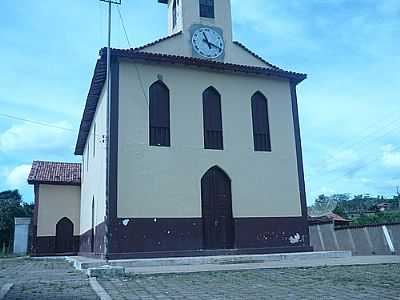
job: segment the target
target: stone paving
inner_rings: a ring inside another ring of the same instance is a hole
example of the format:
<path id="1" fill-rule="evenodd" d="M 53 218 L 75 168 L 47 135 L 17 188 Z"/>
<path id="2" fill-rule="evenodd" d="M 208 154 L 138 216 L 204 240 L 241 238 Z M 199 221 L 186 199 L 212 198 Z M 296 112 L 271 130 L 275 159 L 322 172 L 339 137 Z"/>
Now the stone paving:
<path id="1" fill-rule="evenodd" d="M 99 299 L 90 286 L 87 276 L 73 269 L 68 263 L 63 260 L 58 260 L 52 259 L 48 260 L 26 259 L 0 259 L 0 288 L 7 283 L 14 283 L 14 285 L 5 298 L 6 300 L 61 299 L 85 299 L 89 300 L 94 299 Z"/>
<path id="2" fill-rule="evenodd" d="M 360 266 L 341 266 L 260 270 L 207 272 L 190 274 L 148 275 L 132 275 L 116 278 L 108 278 L 98 279 L 101 285 L 113 299 L 160 300 L 205 299 L 209 300 L 236 299 L 244 300 L 261 299 L 359 299 L 367 300 L 374 299 L 400 299 L 400 264 Z M 15 284 L 6 297 L 5 300 L 62 299 L 99 299 L 91 288 L 87 276 L 74 270 L 69 264 L 62 260 L 0 259 L 0 288 L 7 283 Z"/>
<path id="3" fill-rule="evenodd" d="M 400 299 L 400 265 L 376 265 L 368 266 L 328 267 L 267 270 L 238 271 L 188 274 L 175 274 L 151 276 L 128 276 L 123 278 L 103 279 L 99 281 L 113 299 L 140 299 L 144 300 L 157 299 L 213 299 L 217 300 L 228 299 L 248 300 L 255 299 L 361 299 L 365 300 L 380 299 Z"/>

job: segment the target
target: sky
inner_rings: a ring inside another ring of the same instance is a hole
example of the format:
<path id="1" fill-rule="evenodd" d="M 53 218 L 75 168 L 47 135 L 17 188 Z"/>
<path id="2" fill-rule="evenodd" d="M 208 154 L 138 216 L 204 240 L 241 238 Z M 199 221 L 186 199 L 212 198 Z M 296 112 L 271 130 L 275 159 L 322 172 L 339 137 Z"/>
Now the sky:
<path id="1" fill-rule="evenodd" d="M 232 0 L 234 39 L 239 41 L 270 62 L 283 68 L 308 74 L 308 79 L 298 86 L 298 97 L 307 194 L 309 204 L 320 194 L 348 193 L 393 196 L 400 181 L 400 109 L 398 89 L 400 85 L 400 0 Z M 107 10 L 104 3 L 96 0 L 21 0 L 0 2 L 0 64 L 2 68 L 0 75 L 0 190 L 19 188 L 26 202 L 33 202 L 33 190 L 26 182 L 32 160 L 81 161 L 73 153 L 81 117 L 99 49 L 106 45 Z M 138 46 L 167 35 L 167 8 L 155 0 L 122 0 L 121 10 L 131 45 Z M 114 9 L 112 46 L 118 48 L 128 47 L 116 8 Z M 19 120 L 26 119 L 48 124 L 48 127 Z"/>

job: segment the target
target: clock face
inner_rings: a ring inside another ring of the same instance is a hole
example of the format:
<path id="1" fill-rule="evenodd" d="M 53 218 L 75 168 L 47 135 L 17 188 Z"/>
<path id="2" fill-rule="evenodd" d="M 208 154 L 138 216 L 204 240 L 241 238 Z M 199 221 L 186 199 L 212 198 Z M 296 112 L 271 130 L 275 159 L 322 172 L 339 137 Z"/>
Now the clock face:
<path id="1" fill-rule="evenodd" d="M 201 56 L 210 59 L 214 59 L 220 57 L 224 52 L 224 42 L 223 38 L 219 33 L 214 30 L 210 28 L 199 28 L 193 33 L 192 40 L 193 49 Z"/>

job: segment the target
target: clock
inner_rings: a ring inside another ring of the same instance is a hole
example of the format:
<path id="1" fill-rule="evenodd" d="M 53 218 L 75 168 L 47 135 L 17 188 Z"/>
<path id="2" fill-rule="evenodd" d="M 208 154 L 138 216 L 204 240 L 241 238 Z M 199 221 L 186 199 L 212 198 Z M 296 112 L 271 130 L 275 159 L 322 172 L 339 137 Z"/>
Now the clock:
<path id="1" fill-rule="evenodd" d="M 201 27 L 194 31 L 192 37 L 192 45 L 193 49 L 200 57 L 210 59 L 214 59 L 218 58 L 224 54 L 224 50 L 225 46 L 224 41 L 222 35 L 215 30 L 211 28 L 205 27 Z"/>

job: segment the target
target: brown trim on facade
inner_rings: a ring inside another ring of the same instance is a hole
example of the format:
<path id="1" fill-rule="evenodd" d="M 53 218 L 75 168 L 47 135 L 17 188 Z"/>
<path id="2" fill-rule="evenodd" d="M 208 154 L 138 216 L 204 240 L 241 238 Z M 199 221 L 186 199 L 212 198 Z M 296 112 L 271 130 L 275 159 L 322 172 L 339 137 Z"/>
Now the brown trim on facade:
<path id="1" fill-rule="evenodd" d="M 308 216 L 306 194 L 304 172 L 303 160 L 301 139 L 299 117 L 298 108 L 298 104 L 296 88 L 297 83 L 291 81 L 290 86 L 293 120 L 294 130 L 296 150 L 297 166 L 298 177 L 300 197 L 302 216 L 306 225 L 307 230 L 305 236 L 308 247 L 310 242 L 309 236 L 308 221 Z"/>
<path id="2" fill-rule="evenodd" d="M 103 222 L 97 225 L 96 226 L 94 232 L 94 252 L 91 252 L 92 248 L 91 246 L 92 244 L 92 229 L 89 230 L 84 233 L 80 236 L 80 242 L 79 253 L 84 253 L 84 256 L 88 256 L 89 252 L 92 256 L 99 256 L 103 257 L 104 255 L 104 248 L 105 226 L 105 222 Z"/>
<path id="3" fill-rule="evenodd" d="M 275 247 L 280 248 L 301 247 L 309 247 L 309 233 L 307 220 L 302 217 L 259 217 L 257 218 L 235 218 L 235 246 L 240 249 L 247 248 L 271 248 Z M 299 240 L 295 239 L 298 234 Z"/>
<path id="4" fill-rule="evenodd" d="M 110 254 L 137 252 L 148 252 L 198 250 L 203 248 L 203 227 L 201 218 L 131 218 L 123 219 L 119 218 L 115 220 L 113 228 L 113 242 L 111 246 Z"/>
<path id="5" fill-rule="evenodd" d="M 114 237 L 115 231 L 113 230 L 113 226 L 117 217 L 117 198 L 118 192 L 117 188 L 118 176 L 118 137 L 119 115 L 119 60 L 113 57 L 111 65 L 111 95 L 109 129 L 109 139 L 107 151 L 106 176 L 107 176 L 106 191 L 106 206 L 105 229 L 105 235 L 104 256 L 107 258 L 114 243 L 118 242 Z"/>
<path id="6" fill-rule="evenodd" d="M 36 257 L 39 256 L 56 256 L 75 255 L 78 253 L 79 249 L 79 243 L 80 237 L 78 236 L 74 236 L 73 239 L 73 250 L 72 252 L 64 253 L 58 253 L 56 250 L 56 236 L 45 236 L 43 237 L 36 237 L 35 240 L 35 252 L 32 252 L 32 256 Z"/>
<path id="7" fill-rule="evenodd" d="M 304 170 L 303 163 L 302 148 L 300 130 L 299 118 L 298 109 L 298 105 L 296 89 L 296 85 L 292 82 L 290 83 L 291 95 L 292 109 L 294 129 L 296 149 L 297 165 L 298 176 L 300 195 L 302 214 L 303 217 L 308 218 L 307 210 L 306 193 L 305 187 Z"/>
<path id="8" fill-rule="evenodd" d="M 34 256 L 37 252 L 37 229 L 38 221 L 39 201 L 39 184 L 34 184 L 34 207 L 32 223 L 32 228 L 31 226 L 32 234 L 31 253 Z"/>
<path id="9" fill-rule="evenodd" d="M 271 253 L 307 251 L 312 251 L 308 239 L 308 224 L 303 217 L 293 217 L 271 218 L 234 218 L 235 234 L 233 249 L 215 250 L 209 251 L 204 249 L 203 219 L 199 218 L 130 218 L 124 219 L 118 218 L 113 225 L 113 238 L 110 250 L 107 255 L 107 259 L 132 258 L 168 257 L 210 255 Z"/>

